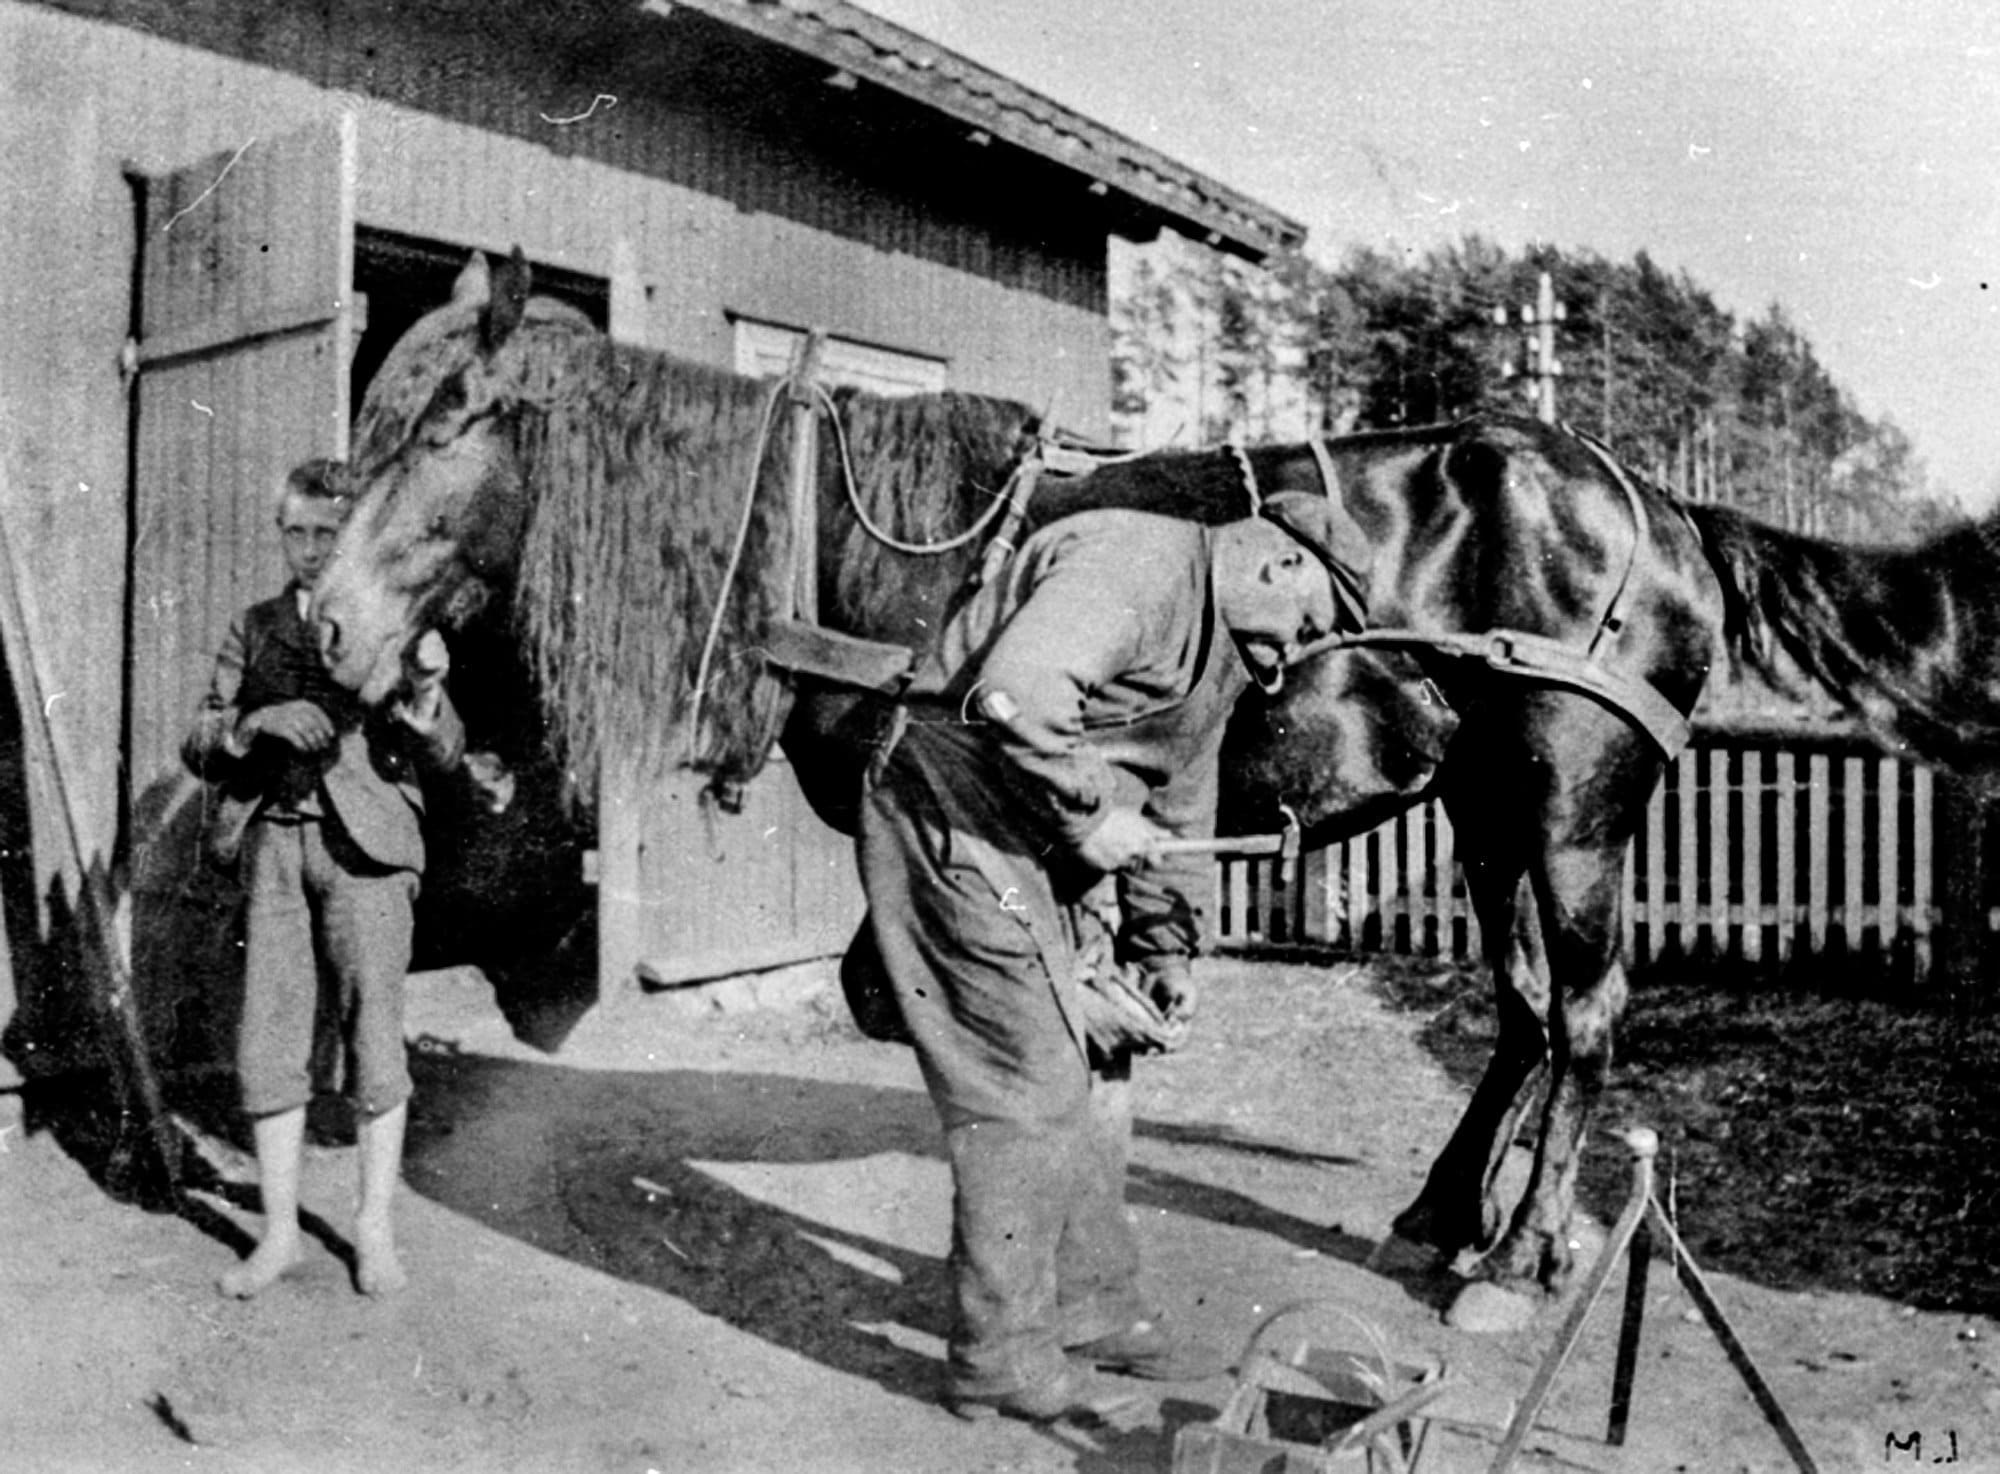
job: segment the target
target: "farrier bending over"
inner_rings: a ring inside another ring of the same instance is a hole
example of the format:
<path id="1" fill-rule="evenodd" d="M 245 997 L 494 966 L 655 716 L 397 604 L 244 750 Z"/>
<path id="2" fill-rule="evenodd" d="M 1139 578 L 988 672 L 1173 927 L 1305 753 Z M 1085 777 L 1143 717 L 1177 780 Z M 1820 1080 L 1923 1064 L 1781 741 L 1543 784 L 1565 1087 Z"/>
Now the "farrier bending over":
<path id="1" fill-rule="evenodd" d="M 390 1219 L 411 1090 L 402 1027 L 402 990 L 411 952 L 414 902 L 425 860 L 419 768 L 446 769 L 462 755 L 464 729 L 443 685 L 449 656 L 435 632 L 420 640 L 403 692 L 381 712 L 370 712 L 325 675 L 307 607 L 349 505 L 343 467 L 333 461 L 303 463 L 288 476 L 278 514 L 289 583 L 277 596 L 252 606 L 232 623 L 183 754 L 187 767 L 219 788 L 210 826 L 211 854 L 239 864 L 247 897 L 245 985 L 237 1058 L 243 1105 L 252 1122 L 265 1224 L 257 1249 L 220 1279 L 223 1293 L 247 1299 L 281 1276 L 299 1257 L 298 1188 L 321 966 L 335 985 L 353 1071 L 348 1087 L 356 1110 L 360 1183 L 355 1229 L 356 1285 L 367 1294 L 388 1293 L 405 1283 Z"/>
<path id="2" fill-rule="evenodd" d="M 1189 969 L 1212 876 L 1200 858 L 1148 863 L 1159 840 L 1212 834 L 1220 748 L 1229 713 L 1251 676 L 1334 627 L 1327 512 L 1317 498 L 1278 496 L 1265 516 L 1216 527 L 1131 511 L 1079 512 L 1037 532 L 952 621 L 913 682 L 894 743 L 877 762 L 863 807 L 858 848 L 875 941 L 943 1125 L 956 1190 L 950 1271 L 956 1300 L 945 1399 L 957 1410 L 1053 1419 L 1092 1400 L 1076 1362 L 1134 1375 L 1172 1375 L 1176 1348 L 1138 1289 L 1139 1251 L 1122 1203 L 1129 1114 L 1095 1107 L 1069 913 L 1104 873 L 1117 872 L 1123 918 L 1117 956 L 1145 976 L 1154 1002 L 1169 1019 L 1192 1010 Z"/>

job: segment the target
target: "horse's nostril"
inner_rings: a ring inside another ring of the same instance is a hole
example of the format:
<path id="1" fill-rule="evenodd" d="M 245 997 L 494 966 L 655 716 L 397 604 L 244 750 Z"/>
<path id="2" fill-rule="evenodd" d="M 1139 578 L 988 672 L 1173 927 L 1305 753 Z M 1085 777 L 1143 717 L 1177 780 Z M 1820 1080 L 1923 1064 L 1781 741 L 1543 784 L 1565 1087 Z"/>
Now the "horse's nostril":
<path id="1" fill-rule="evenodd" d="M 322 613 L 317 619 L 317 635 L 319 648 L 323 657 L 331 659 L 338 653 L 340 642 L 340 629 L 337 621 Z"/>

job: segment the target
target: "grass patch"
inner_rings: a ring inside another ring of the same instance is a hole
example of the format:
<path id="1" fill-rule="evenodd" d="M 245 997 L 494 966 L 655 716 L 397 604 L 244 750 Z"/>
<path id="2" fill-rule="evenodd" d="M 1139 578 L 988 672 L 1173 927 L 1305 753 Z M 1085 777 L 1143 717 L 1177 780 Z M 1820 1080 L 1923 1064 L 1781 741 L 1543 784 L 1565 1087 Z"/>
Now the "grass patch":
<path id="1" fill-rule="evenodd" d="M 1874 994 L 1748 984 L 1691 966 L 1637 979 L 1619 1032 L 1612 1080 L 1597 1120 L 1603 1129 L 1646 1124 L 1660 1133 L 1659 1186 L 1702 1264 L 1776 1288 L 1862 1291 L 1926 1308 L 2000 1315 L 2000 1016 L 1957 1017 L 1930 993 Z M 1396 1007 L 1423 1016 L 1420 1042 L 1469 1090 L 1483 1070 L 1494 1032 L 1489 989 L 1476 973 L 1398 959 L 1371 969 L 1379 992 Z M 1630 1189 L 1626 1154 L 1600 1130 L 1585 1156 L 1580 1193 L 1585 1206 L 1608 1222 Z"/>

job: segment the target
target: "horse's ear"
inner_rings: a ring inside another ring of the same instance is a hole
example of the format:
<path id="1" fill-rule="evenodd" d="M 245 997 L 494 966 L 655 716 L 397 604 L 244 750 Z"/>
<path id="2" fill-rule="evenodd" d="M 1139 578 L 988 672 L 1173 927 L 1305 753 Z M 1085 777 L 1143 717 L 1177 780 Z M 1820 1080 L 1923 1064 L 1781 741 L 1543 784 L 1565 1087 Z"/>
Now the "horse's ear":
<path id="1" fill-rule="evenodd" d="M 491 299 L 491 281 L 487 259 L 482 252 L 474 251 L 454 282 L 451 298 L 451 305 L 484 308 Z"/>
<path id="2" fill-rule="evenodd" d="M 493 276 L 491 298 L 482 317 L 482 338 L 485 349 L 490 353 L 502 346 L 518 327 L 524 314 L 531 287 L 531 273 L 524 255 L 518 244 Z"/>

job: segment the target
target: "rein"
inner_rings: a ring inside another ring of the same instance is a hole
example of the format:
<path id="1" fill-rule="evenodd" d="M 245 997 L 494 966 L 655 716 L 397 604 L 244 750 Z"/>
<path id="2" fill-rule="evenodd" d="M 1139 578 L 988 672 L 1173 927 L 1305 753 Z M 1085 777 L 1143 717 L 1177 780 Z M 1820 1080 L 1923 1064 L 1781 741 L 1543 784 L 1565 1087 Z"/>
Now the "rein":
<path id="1" fill-rule="evenodd" d="M 1018 468 L 984 512 L 966 530 L 934 543 L 915 543 L 896 538 L 872 521 L 862 503 L 846 434 L 835 402 L 823 386 L 792 373 L 774 382 L 762 413 L 738 525 L 700 656 L 691 695 L 688 728 L 691 749 L 699 750 L 701 714 L 731 590 L 737 579 L 755 512 L 760 479 L 769 451 L 778 408 L 784 401 L 806 395 L 816 408 L 823 408 L 833 429 L 846 497 L 859 525 L 878 542 L 898 553 L 921 556 L 945 555 L 969 544 L 1014 503 L 1022 515 L 1034 481 Z M 856 679 L 872 685 L 899 682 L 915 656 L 905 649 L 823 631 L 812 621 L 784 620 L 771 630 L 765 657 L 786 670 L 803 670 L 839 679 Z M 791 542 L 788 581 L 796 579 L 801 560 L 817 556 L 817 549 L 804 547 L 795 527 Z"/>
<path id="2" fill-rule="evenodd" d="M 749 485 L 743 500 L 743 508 L 700 655 L 690 701 L 690 713 L 687 725 L 691 758 L 699 752 L 701 716 L 713 660 L 733 585 L 737 577 L 753 520 L 760 473 L 767 454 L 777 409 L 790 390 L 789 378 L 774 385 L 761 415 L 757 443 L 750 462 Z"/>
<path id="3" fill-rule="evenodd" d="M 898 539 L 877 525 L 869 516 L 862 504 L 845 431 L 833 400 L 824 388 L 814 384 L 812 391 L 819 405 L 823 407 L 832 426 L 841 466 L 843 483 L 850 507 L 860 526 L 875 540 L 895 552 L 917 556 L 934 556 L 952 552 L 972 542 L 1009 506 L 1011 493 L 1016 495 L 1025 514 L 1026 495 L 1015 492 L 1023 470 L 1035 457 L 1027 457 L 995 495 L 985 511 L 965 530 L 936 542 L 916 543 Z"/>
<path id="4" fill-rule="evenodd" d="M 980 516 L 966 530 L 936 542 L 919 543 L 898 539 L 873 521 L 862 503 L 845 429 L 832 396 L 818 383 L 804 386 L 817 407 L 823 408 L 833 430 L 846 498 L 859 526 L 878 543 L 900 554 L 937 557 L 968 545 L 1005 512 L 1007 519 L 986 557 L 989 568 L 995 562 L 995 547 L 1003 548 L 1001 562 L 1012 547 L 1010 534 L 1024 517 L 1040 466 L 1038 456 L 1026 456 Z M 802 387 L 794 374 L 774 382 L 761 421 L 739 524 L 703 647 L 691 699 L 690 741 L 698 744 L 700 714 L 730 592 L 737 577 L 754 514 L 760 474 L 768 453 L 777 407 Z M 835 652 L 823 646 L 809 653 L 787 648 L 786 666 L 844 666 L 844 657 L 875 653 L 842 648 Z M 795 536 L 791 550 L 794 577 L 800 558 L 816 556 L 816 550 L 803 548 Z M 870 660 L 870 664 L 897 664 L 893 653 Z M 782 635 L 774 633 L 774 640 L 784 644 Z M 843 645 L 860 643 L 844 638 Z"/>
<path id="5" fill-rule="evenodd" d="M 857 525 L 877 543 L 897 553 L 912 556 L 941 556 L 965 547 L 1000 522 L 973 577 L 983 583 L 1010 557 L 1049 450 L 1045 444 L 1023 457 L 981 514 L 964 530 L 930 543 L 899 539 L 874 521 L 863 504 L 846 431 L 833 397 L 818 384 L 801 384 L 795 374 L 774 383 L 755 451 L 736 544 L 724 576 L 694 690 L 690 734 L 698 742 L 700 709 L 712 656 L 755 507 L 759 476 L 767 455 L 775 408 L 784 398 L 808 398 L 816 410 L 823 408 L 832 426 L 844 492 Z M 835 685 L 895 694 L 906 684 L 917 655 L 910 647 L 838 633 L 809 620 L 786 617 L 771 621 L 762 655 L 768 664 L 792 676 L 807 675 Z M 792 575 L 796 577 L 800 559 L 817 556 L 794 531 L 791 546 Z"/>

